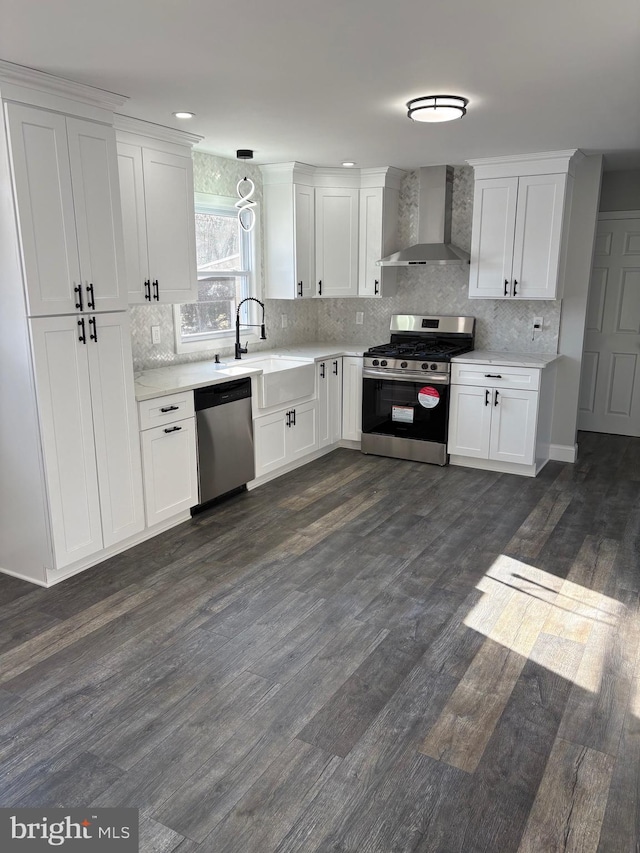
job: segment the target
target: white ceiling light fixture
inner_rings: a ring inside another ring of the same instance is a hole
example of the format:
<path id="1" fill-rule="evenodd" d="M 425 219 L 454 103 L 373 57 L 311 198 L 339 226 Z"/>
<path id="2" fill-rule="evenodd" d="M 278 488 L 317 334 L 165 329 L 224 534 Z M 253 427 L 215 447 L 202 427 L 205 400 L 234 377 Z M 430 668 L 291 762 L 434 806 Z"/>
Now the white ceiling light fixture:
<path id="1" fill-rule="evenodd" d="M 356 162 L 354 161 L 343 161 L 342 164 L 343 167 L 352 167 L 356 166 Z"/>
<path id="2" fill-rule="evenodd" d="M 188 111 L 177 111 L 172 113 L 175 118 L 182 119 L 189 119 L 195 117 L 195 113 Z"/>
<path id="3" fill-rule="evenodd" d="M 463 117 L 466 113 L 466 108 L 469 102 L 467 98 L 450 95 L 432 95 L 413 99 L 406 103 L 408 110 L 408 117 L 414 121 L 435 123 L 448 121 Z"/>

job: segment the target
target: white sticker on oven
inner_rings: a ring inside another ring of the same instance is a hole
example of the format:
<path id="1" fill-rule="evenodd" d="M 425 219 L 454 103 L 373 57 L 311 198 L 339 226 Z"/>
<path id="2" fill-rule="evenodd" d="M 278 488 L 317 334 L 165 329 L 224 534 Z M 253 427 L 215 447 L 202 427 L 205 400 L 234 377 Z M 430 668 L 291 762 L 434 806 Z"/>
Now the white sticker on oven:
<path id="1" fill-rule="evenodd" d="M 408 423 L 413 423 L 414 419 L 414 409 L 410 406 L 404 406 L 392 405 L 392 421 Z"/>
<path id="2" fill-rule="evenodd" d="M 418 400 L 421 406 L 428 409 L 434 408 L 440 403 L 440 393 L 434 386 L 423 386 L 418 393 Z"/>

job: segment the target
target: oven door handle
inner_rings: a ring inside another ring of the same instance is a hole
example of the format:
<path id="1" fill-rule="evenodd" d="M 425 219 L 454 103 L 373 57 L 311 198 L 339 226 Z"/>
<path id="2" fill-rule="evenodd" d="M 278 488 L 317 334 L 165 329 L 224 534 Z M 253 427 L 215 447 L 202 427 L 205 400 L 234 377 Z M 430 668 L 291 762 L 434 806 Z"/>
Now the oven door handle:
<path id="1" fill-rule="evenodd" d="M 378 370 L 366 368 L 363 372 L 363 379 L 369 378 L 376 379 L 386 379 L 410 383 L 423 383 L 447 385 L 450 384 L 450 378 L 448 374 L 437 373 L 424 375 L 409 375 L 405 373 L 397 373 L 386 370 Z"/>

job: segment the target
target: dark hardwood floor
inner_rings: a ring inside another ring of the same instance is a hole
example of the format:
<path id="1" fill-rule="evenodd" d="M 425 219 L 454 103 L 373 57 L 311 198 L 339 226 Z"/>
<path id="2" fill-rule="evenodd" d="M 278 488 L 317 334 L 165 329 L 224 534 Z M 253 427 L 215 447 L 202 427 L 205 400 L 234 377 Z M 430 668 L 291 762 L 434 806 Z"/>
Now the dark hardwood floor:
<path id="1" fill-rule="evenodd" d="M 127 806 L 140 808 L 142 853 L 555 853 L 638 853 L 640 849 L 640 439 L 584 433 L 577 464 L 549 463 L 537 479 L 398 461 L 342 450 L 245 494 L 48 591 L 0 575 L 0 806 Z"/>

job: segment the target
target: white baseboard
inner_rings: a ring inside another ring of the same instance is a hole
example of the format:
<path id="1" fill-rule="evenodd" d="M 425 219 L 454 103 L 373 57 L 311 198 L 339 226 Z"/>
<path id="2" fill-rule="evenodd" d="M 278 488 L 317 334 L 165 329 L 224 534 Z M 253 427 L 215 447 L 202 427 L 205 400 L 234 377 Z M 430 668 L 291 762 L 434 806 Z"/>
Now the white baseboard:
<path id="1" fill-rule="evenodd" d="M 549 444 L 549 457 L 551 460 L 571 463 L 576 463 L 578 452 L 578 446 L 577 443 L 573 445 L 569 445 Z"/>
<path id="2" fill-rule="evenodd" d="M 0 573 L 40 586 L 45 588 L 49 585 L 43 580 L 41 580 L 28 576 L 27 576 L 18 572 L 3 568 L 0 568 Z"/>

